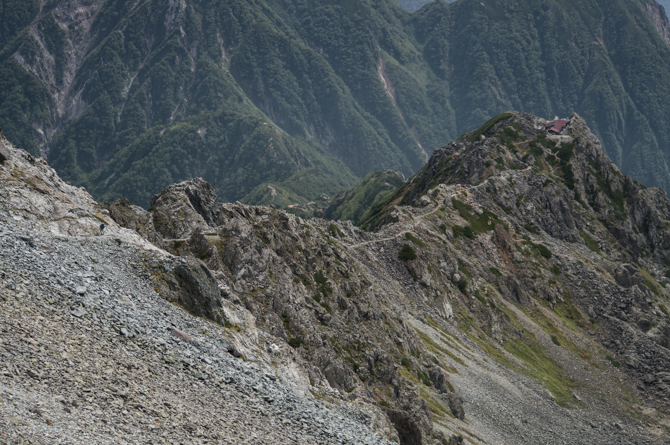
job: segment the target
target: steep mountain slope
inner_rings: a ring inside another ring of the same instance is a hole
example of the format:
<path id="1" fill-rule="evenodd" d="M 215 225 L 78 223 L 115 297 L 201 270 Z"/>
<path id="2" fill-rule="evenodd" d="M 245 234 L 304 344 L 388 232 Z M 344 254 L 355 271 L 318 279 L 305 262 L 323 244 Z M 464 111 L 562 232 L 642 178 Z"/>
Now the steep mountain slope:
<path id="1" fill-rule="evenodd" d="M 367 175 L 362 182 L 352 189 L 338 195 L 333 198 L 332 202 L 325 210 L 322 216 L 327 219 L 336 220 L 349 220 L 356 224 L 365 217 L 368 210 L 378 204 L 394 192 L 404 184 L 404 177 L 399 173 L 392 171 L 377 171 Z M 290 209 L 293 213 L 295 209 Z"/>
<path id="2" fill-rule="evenodd" d="M 299 171 L 306 178 L 327 176 L 326 184 L 304 180 L 299 195 L 309 198 L 353 185 L 353 179 L 381 166 L 412 173 L 426 158 L 384 89 L 378 71 L 380 49 L 374 43 L 381 33 L 389 35 L 396 10 L 374 12 L 373 18 L 340 13 L 343 8 L 326 4 L 295 11 L 287 17 L 287 5 L 236 1 L 191 2 L 158 0 L 135 3 L 110 1 L 51 3 L 34 18 L 29 29 L 7 43 L 2 54 L 9 96 L 1 101 L 7 117 L 17 113 L 25 115 L 25 128 L 35 121 L 39 147 L 66 178 L 89 185 L 97 196 L 125 196 L 144 205 L 152 194 L 178 180 L 198 175 L 208 178 L 227 201 L 242 198 L 261 182 L 284 181 Z M 454 135 L 433 126 L 422 136 L 432 147 Z M 27 70 L 39 97 L 26 97 L 19 74 Z M 0 123 L 11 137 L 20 131 L 6 116 Z M 36 154 L 38 148 L 25 133 L 19 141 Z M 359 32 L 342 34 L 341 46 L 331 39 L 349 29 L 360 28 Z M 441 110 L 434 115 L 435 122 L 453 120 Z M 25 100 L 42 113 L 31 116 L 25 109 Z M 390 38 L 389 46 L 400 46 L 407 37 Z M 416 119 L 432 107 L 405 114 Z M 333 61 L 329 63 L 322 53 L 325 45 Z M 57 40 L 58 48 L 49 48 L 47 42 Z M 424 91 L 417 99 L 430 103 Z M 360 11 L 370 13 L 367 3 Z M 80 14 L 88 21 L 78 22 Z M 358 26 L 365 19 L 369 26 Z"/>
<path id="3" fill-rule="evenodd" d="M 3 429 L 14 439 L 62 438 L 69 433 L 84 441 L 115 441 L 118 434 L 133 435 L 142 443 L 161 436 L 185 442 L 199 435 L 215 441 L 324 442 L 384 443 L 368 432 L 370 428 L 400 444 L 471 443 L 667 443 L 670 342 L 669 292 L 665 275 L 670 274 L 670 201 L 661 189 L 646 189 L 618 171 L 580 117 L 574 115 L 564 136 L 546 135 L 542 119 L 508 112 L 436 152 L 426 166 L 385 202 L 375 207 L 363 224 L 378 230 L 366 233 L 350 224 L 314 219 L 307 221 L 275 208 L 218 203 L 213 188 L 200 178 L 177 184 L 152 197 L 149 212 L 124 200 L 99 205 L 84 190 L 63 183 L 45 162 L 0 140 L 0 250 L 4 287 L 0 295 L 3 357 L 2 390 Z M 237 407 L 233 426 L 221 424 L 216 413 Z M 276 378 L 291 382 L 320 403 L 303 398 Z M 54 344 L 53 338 L 67 335 L 68 342 Z M 101 235 L 98 225 L 102 220 L 108 226 Z"/>
<path id="4" fill-rule="evenodd" d="M 430 151 L 505 110 L 518 109 L 547 117 L 577 112 L 589 122 L 609 155 L 622 170 L 649 185 L 668 187 L 670 96 L 670 24 L 654 0 L 606 0 L 571 1 L 541 0 L 432 2 L 410 15 L 393 1 L 217 0 L 190 2 L 183 0 L 71 0 L 65 1 L 3 0 L 0 12 L 0 125 L 14 142 L 36 155 L 45 155 L 65 179 L 88 187 L 97 198 L 125 197 L 146 207 L 151 195 L 174 182 L 201 175 L 215 187 L 221 199 L 279 205 L 304 204 L 350 187 L 372 170 L 393 169 L 409 176 L 421 167 Z"/>
<path id="5" fill-rule="evenodd" d="M 218 287 L 208 288 L 206 269 L 197 262 L 180 259 L 154 247 L 132 231 L 119 227 L 85 190 L 65 184 L 45 162 L 11 146 L 0 134 L 0 356 L 0 443 L 52 444 L 56 443 L 111 444 L 187 443 L 266 444 L 338 444 L 342 443 L 391 444 L 382 436 L 391 434 L 391 426 L 379 408 L 350 405 L 335 393 L 324 391 L 319 398 L 305 396 L 309 387 L 306 363 L 282 340 L 259 331 L 247 311 L 220 300 Z M 237 325 L 228 329 L 202 317 L 215 318 L 220 312 Z M 193 316 L 175 301 L 186 294 L 195 304 L 188 307 Z M 156 277 L 171 288 L 156 288 Z M 103 235 L 98 227 L 102 220 L 107 224 Z M 195 293 L 192 284 L 206 285 Z"/>
<path id="6" fill-rule="evenodd" d="M 153 198 L 149 212 L 120 201 L 105 205 L 112 217 L 178 256 L 203 260 L 227 301 L 252 313 L 260 330 L 284 339 L 309 365 L 310 385 L 333 387 L 349 398 L 383 406 L 402 443 L 430 443 L 431 432 L 462 435 L 469 443 L 638 443 L 667 441 L 670 322 L 668 292 L 670 203 L 662 190 L 645 188 L 620 172 L 603 152 L 600 143 L 576 114 L 563 136 L 547 135 L 543 120 L 524 114 L 506 113 L 435 153 L 426 166 L 387 200 L 373 208 L 361 225 L 377 232 L 363 232 L 348 223 L 336 223 L 315 219 L 306 221 L 276 209 L 217 203 L 212 188 L 199 179 L 170 187 Z M 220 324 L 234 323 L 222 315 Z M 178 301 L 189 307 L 188 297 Z"/>

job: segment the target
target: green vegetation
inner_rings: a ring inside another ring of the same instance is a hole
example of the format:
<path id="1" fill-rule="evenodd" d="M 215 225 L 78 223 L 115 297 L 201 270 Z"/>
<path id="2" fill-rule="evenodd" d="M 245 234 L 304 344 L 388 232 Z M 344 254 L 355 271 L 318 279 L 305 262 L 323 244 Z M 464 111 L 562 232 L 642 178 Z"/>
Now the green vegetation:
<path id="1" fill-rule="evenodd" d="M 574 145 L 571 143 L 565 143 L 552 149 L 559 160 L 559 164 L 564 184 L 571 190 L 574 190 L 575 181 L 572 167 L 569 163 L 570 159 L 574 156 Z"/>
<path id="2" fill-rule="evenodd" d="M 481 215 L 474 214 L 472 206 L 455 198 L 452 198 L 452 202 L 455 209 L 458 210 L 460 216 L 468 221 L 469 225 L 462 229 L 462 234 L 470 238 L 474 238 L 474 235 L 483 233 L 494 229 L 496 223 L 503 223 L 496 215 L 486 209 L 482 209 Z M 461 236 L 456 234 L 456 229 L 454 229 L 455 236 Z M 473 236 L 468 236 L 470 231 Z"/>
<path id="3" fill-rule="evenodd" d="M 659 284 L 654 277 L 645 270 L 640 268 L 640 272 L 643 278 L 645 284 L 651 291 L 653 293 L 658 297 L 663 295 Z"/>
<path id="4" fill-rule="evenodd" d="M 288 342 L 289 346 L 294 347 L 292 348 L 297 348 L 301 345 L 302 341 L 302 339 L 297 337 L 292 337 L 294 338 L 290 338 Z"/>
<path id="5" fill-rule="evenodd" d="M 409 232 L 406 232 L 405 235 L 405 239 L 411 242 L 420 247 L 426 247 L 425 243 L 419 239 Z"/>
<path id="6" fill-rule="evenodd" d="M 318 284 L 323 284 L 327 283 L 327 278 L 320 272 L 319 272 L 314 275 L 314 281 Z"/>
<path id="7" fill-rule="evenodd" d="M 512 322 L 521 334 L 521 338 L 505 338 L 503 342 L 503 349 L 521 361 L 524 366 L 519 366 L 501 351 L 476 324 L 467 314 L 461 312 L 461 328 L 468 336 L 475 343 L 502 365 L 521 373 L 531 376 L 546 387 L 552 394 L 560 406 L 567 407 L 575 403 L 571 393 L 576 383 L 564 374 L 560 366 L 546 353 L 544 348 L 533 334 L 523 329 L 513 313 L 506 311 Z"/>
<path id="8" fill-rule="evenodd" d="M 579 327 L 584 327 L 585 323 L 581 313 L 577 308 L 572 301 L 572 296 L 567 292 L 563 294 L 563 301 L 558 301 L 554 309 L 555 313 L 560 317 L 567 326 L 575 330 Z"/>
<path id="9" fill-rule="evenodd" d="M 588 233 L 584 232 L 580 232 L 580 234 L 584 241 L 587 247 L 594 252 L 598 254 L 600 254 L 600 249 L 598 244 Z"/>
<path id="10" fill-rule="evenodd" d="M 409 12 L 413 12 L 419 9 L 424 5 L 430 2 L 432 0 L 397 0 L 398 4 L 404 9 Z"/>
<path id="11" fill-rule="evenodd" d="M 525 227 L 525 229 L 534 234 L 539 234 L 539 230 L 529 223 L 526 223 L 524 227 Z"/>
<path id="12" fill-rule="evenodd" d="M 589 160 L 590 166 L 589 172 L 595 177 L 597 185 L 598 186 L 595 192 L 588 196 L 591 206 L 598 209 L 596 198 L 598 191 L 602 192 L 609 199 L 617 218 L 624 220 L 628 219 L 628 214 L 625 208 L 625 195 L 622 189 L 614 189 L 611 182 L 599 171 L 597 165 L 593 162 Z"/>
<path id="13" fill-rule="evenodd" d="M 518 132 L 522 130 L 518 123 L 512 122 L 510 126 L 506 126 L 496 135 L 502 144 L 506 145 L 510 151 L 514 153 L 518 151 L 515 146 L 513 142 L 519 142 L 524 139 Z"/>
<path id="14" fill-rule="evenodd" d="M 456 362 L 462 365 L 466 365 L 465 364 L 462 359 L 459 358 L 446 348 L 438 343 L 425 333 L 419 330 L 415 330 L 424 343 L 428 348 L 432 352 L 436 354 L 442 353 L 449 357 Z"/>
<path id="15" fill-rule="evenodd" d="M 589 353 L 585 350 L 576 345 L 566 337 L 560 329 L 555 325 L 551 319 L 547 316 L 538 307 L 529 313 L 527 313 L 546 333 L 550 335 L 552 341 L 555 345 L 564 347 L 578 356 L 583 359 L 587 359 L 589 357 Z"/>
<path id="16" fill-rule="evenodd" d="M 408 182 L 407 184 L 388 197 L 378 204 L 370 208 L 358 224 L 363 230 L 371 230 L 377 227 L 382 221 L 387 212 L 403 200 L 408 189 Z"/>
<path id="17" fill-rule="evenodd" d="M 100 223 L 108 225 L 109 223 L 103 219 L 99 217 L 96 215 L 90 215 L 94 218 L 100 222 Z"/>
<path id="18" fill-rule="evenodd" d="M 256 237 L 262 242 L 267 245 L 270 245 L 271 242 L 265 236 L 258 233 L 256 233 Z"/>
<path id="19" fill-rule="evenodd" d="M 317 290 L 316 294 L 312 296 L 313 300 L 319 303 L 328 313 L 332 314 L 332 309 L 326 301 L 322 301 L 322 298 L 326 300 L 331 293 L 332 295 L 332 288 L 328 285 L 328 281 L 326 277 L 323 273 L 319 272 L 313 275 L 314 279 L 317 286 Z"/>
<path id="20" fill-rule="evenodd" d="M 606 359 L 609 360 L 613 367 L 618 368 L 621 366 L 620 362 L 619 362 L 613 358 L 609 355 L 608 356 L 607 354 Z"/>
<path id="21" fill-rule="evenodd" d="M 445 101 L 450 91 L 426 66 L 419 74 L 411 61 L 423 58 L 409 28 L 395 33 L 396 23 L 366 0 L 357 5 L 322 2 L 303 9 L 299 0 L 264 7 L 241 0 L 208 0 L 190 5 L 187 13 L 177 16 L 178 22 L 165 29 L 164 9 L 151 0 L 133 8 L 125 2 L 105 2 L 91 31 L 95 37 L 73 81 L 74 91 L 82 91 L 83 111 L 65 124 L 51 145 L 52 162 L 65 179 L 87 186 L 100 200 L 123 196 L 145 206 L 149 197 L 171 183 L 199 175 L 214 185 L 221 199 L 280 205 L 303 204 L 352 186 L 374 167 L 390 168 L 410 175 L 425 161 L 413 131 L 426 147 L 437 147 L 456 136 L 453 112 Z M 6 0 L 0 14 L 13 20 L 11 25 L 3 25 L 0 58 L 0 110 L 0 123 L 12 140 L 37 153 L 35 125 L 46 133 L 51 130 L 49 90 L 29 75 L 11 56 L 18 50 L 28 64 L 37 62 L 46 51 L 55 59 L 55 82 L 60 85 L 68 61 L 65 49 L 75 30 L 61 30 L 50 13 L 57 3 L 48 1 L 41 10 L 35 0 Z M 403 109 L 401 115 L 379 81 L 378 66 L 380 57 L 386 57 L 385 71 L 396 92 L 395 102 Z M 35 20 L 40 39 L 36 41 L 24 29 Z M 147 30 L 161 29 L 152 45 L 146 43 Z M 402 18 L 405 14 L 396 6 L 391 14 Z M 374 43 L 385 34 L 383 49 Z M 199 41 L 196 53 L 187 42 Z"/>
<path id="22" fill-rule="evenodd" d="M 538 255 L 543 257 L 546 259 L 551 259 L 552 255 L 551 251 L 545 246 L 541 244 L 537 244 L 530 241 L 529 237 L 524 236 L 525 240 L 521 242 L 524 245 L 530 246 L 534 252 Z"/>
<path id="23" fill-rule="evenodd" d="M 401 187 L 404 182 L 400 175 L 392 171 L 376 171 L 367 175 L 362 182 L 342 195 L 334 198 L 332 202 L 325 210 L 324 217 L 328 219 L 337 220 L 350 220 L 357 224 L 370 213 L 370 209 L 379 204 Z"/>
<path id="24" fill-rule="evenodd" d="M 492 129 L 495 125 L 504 120 L 509 119 L 513 115 L 510 113 L 502 113 L 488 121 L 478 129 L 466 138 L 469 142 L 473 142 L 477 140 L 481 135 L 484 135 Z"/>
<path id="25" fill-rule="evenodd" d="M 552 394 L 556 398 L 556 402 L 561 406 L 566 407 L 574 403 L 574 399 L 572 395 L 572 391 L 574 387 L 574 382 L 564 374 L 560 366 L 546 354 L 543 348 L 532 333 L 525 332 L 523 340 L 513 339 L 505 340 L 503 344 L 503 348 L 518 358 L 521 359 L 528 369 L 526 373 L 542 383 Z"/>
<path id="26" fill-rule="evenodd" d="M 344 235 L 339 229 L 337 225 L 335 224 L 330 224 L 328 230 L 332 237 L 343 237 Z"/>
<path id="27" fill-rule="evenodd" d="M 540 244 L 534 244 L 533 247 L 537 250 L 540 255 L 546 259 L 551 259 L 552 255 L 551 251 L 545 246 Z"/>
<path id="28" fill-rule="evenodd" d="M 472 227 L 468 225 L 464 227 L 459 225 L 454 225 L 452 228 L 454 237 L 465 237 L 469 239 L 473 239 L 475 238 L 475 234 L 472 229 Z"/>
<path id="29" fill-rule="evenodd" d="M 476 290 L 475 293 L 475 298 L 484 306 L 488 306 L 487 302 L 486 301 L 479 290 Z"/>
<path id="30" fill-rule="evenodd" d="M 460 261 L 458 261 L 458 270 L 464 275 L 469 278 L 472 278 L 472 275 L 469 270 L 466 264 Z"/>
<path id="31" fill-rule="evenodd" d="M 408 244 L 404 244 L 402 248 L 400 250 L 398 255 L 399 259 L 407 261 L 410 261 L 416 259 L 417 257 L 415 250 L 409 245 Z"/>
<path id="32" fill-rule="evenodd" d="M 426 386 L 430 387 L 432 386 L 432 382 L 430 380 L 424 373 L 417 369 L 416 373 L 419 380 Z"/>

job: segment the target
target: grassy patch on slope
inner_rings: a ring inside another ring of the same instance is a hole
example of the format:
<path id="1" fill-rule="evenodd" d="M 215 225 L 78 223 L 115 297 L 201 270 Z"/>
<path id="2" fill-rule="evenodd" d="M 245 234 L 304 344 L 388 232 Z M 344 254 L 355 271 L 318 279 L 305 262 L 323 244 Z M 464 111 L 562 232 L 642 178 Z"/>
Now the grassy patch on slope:
<path id="1" fill-rule="evenodd" d="M 469 224 L 466 228 L 462 228 L 464 236 L 472 237 L 467 234 L 472 233 L 473 235 L 484 233 L 495 228 L 496 223 L 502 223 L 502 221 L 493 213 L 485 209 L 483 209 L 480 215 L 475 214 L 472 206 L 455 198 L 452 198 L 452 204 L 462 218 L 466 220 Z M 460 231 L 458 233 L 460 236 Z M 458 231 L 458 228 L 455 233 Z"/>
<path id="2" fill-rule="evenodd" d="M 577 384 L 564 374 L 560 366 L 546 353 L 544 348 L 537 339 L 534 334 L 522 328 L 516 316 L 511 312 L 505 311 L 510 317 L 513 324 L 518 327 L 521 334 L 521 338 L 508 337 L 503 340 L 502 348 L 521 361 L 522 365 L 512 360 L 500 350 L 482 330 L 478 328 L 473 319 L 465 313 L 461 311 L 461 327 L 471 340 L 502 365 L 517 372 L 530 376 L 542 383 L 545 388 L 550 391 L 559 405 L 567 408 L 575 403 L 571 392 Z"/>

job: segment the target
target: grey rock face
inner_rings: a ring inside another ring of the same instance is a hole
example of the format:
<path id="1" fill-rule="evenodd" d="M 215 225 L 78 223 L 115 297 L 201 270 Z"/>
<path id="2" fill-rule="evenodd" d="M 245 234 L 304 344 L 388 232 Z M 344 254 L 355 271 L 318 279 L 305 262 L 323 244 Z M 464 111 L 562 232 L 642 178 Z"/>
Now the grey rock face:
<path id="1" fill-rule="evenodd" d="M 615 276 L 617 283 L 624 287 L 628 288 L 634 285 L 638 285 L 640 283 L 639 274 L 633 266 L 629 265 L 622 265 L 618 267 L 615 273 Z"/>
<path id="2" fill-rule="evenodd" d="M 411 417 L 411 416 L 407 411 L 391 410 L 387 410 L 386 413 L 396 429 L 401 444 L 414 445 L 422 445 L 424 442 L 424 433 L 421 429 Z"/>
<path id="3" fill-rule="evenodd" d="M 218 285 L 211 272 L 204 264 L 197 260 L 189 259 L 177 265 L 174 269 L 175 283 L 175 290 L 177 302 L 195 315 L 205 317 L 213 320 L 221 324 L 225 324 L 226 320 L 222 310 L 221 296 Z"/>
<path id="4" fill-rule="evenodd" d="M 9 160 L 11 155 L 11 151 L 10 150 L 6 145 L 0 133 L 0 163 L 5 163 L 5 161 Z"/>
<path id="5" fill-rule="evenodd" d="M 337 363 L 332 363 L 323 371 L 331 387 L 343 391 L 356 386 L 357 380 L 351 368 L 341 363 L 335 362 Z"/>
<path id="6" fill-rule="evenodd" d="M 154 227 L 152 214 L 137 206 L 133 205 L 124 197 L 113 202 L 100 204 L 101 207 L 109 212 L 110 217 L 122 227 L 135 231 L 148 241 L 161 248 L 165 247 L 161 236 L 159 235 Z"/>
<path id="7" fill-rule="evenodd" d="M 195 178 L 170 187 L 160 194 L 153 196 L 150 202 L 152 210 L 154 227 L 161 236 L 166 239 L 182 239 L 190 237 L 195 229 L 207 230 L 208 227 L 223 224 L 225 217 L 216 201 L 217 199 L 213 187 L 200 178 Z"/>

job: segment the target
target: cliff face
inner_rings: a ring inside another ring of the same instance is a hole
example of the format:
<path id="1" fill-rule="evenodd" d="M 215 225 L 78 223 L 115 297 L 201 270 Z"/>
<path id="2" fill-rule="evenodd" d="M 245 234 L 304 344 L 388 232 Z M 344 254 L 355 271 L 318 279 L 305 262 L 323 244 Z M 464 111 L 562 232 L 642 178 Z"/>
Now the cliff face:
<path id="1" fill-rule="evenodd" d="M 8 154 L 0 169 L 3 236 L 39 247 L 52 239 L 105 259 L 107 270 L 128 270 L 127 277 L 114 271 L 112 287 L 96 283 L 97 266 L 81 273 L 89 288 L 80 289 L 75 280 L 61 280 L 62 291 L 82 300 L 57 299 L 53 304 L 97 324 L 113 314 L 112 300 L 88 298 L 96 293 L 137 282 L 142 291 L 123 290 L 115 302 L 132 308 L 124 319 L 143 320 L 134 310 L 146 311 L 158 320 L 146 326 L 113 322 L 121 337 L 131 339 L 142 350 L 144 340 L 168 331 L 187 349 L 166 349 L 168 367 L 179 356 L 188 368 L 184 381 L 226 382 L 225 369 L 214 363 L 253 362 L 249 368 L 280 377 L 328 406 L 337 406 L 350 417 L 400 444 L 557 442 L 584 443 L 667 443 L 670 326 L 668 293 L 670 202 L 660 189 L 646 189 L 618 171 L 580 117 L 575 114 L 561 136 L 545 132 L 546 121 L 526 114 L 506 113 L 436 152 L 423 169 L 369 213 L 361 225 L 375 231 L 364 231 L 349 223 L 303 219 L 275 208 L 219 203 L 211 186 L 199 178 L 174 185 L 153 197 L 148 212 L 123 200 L 97 205 L 84 190 L 65 185 L 44 162 L 3 143 Z M 279 397 L 272 384 L 251 388 L 260 400 Z M 137 393 L 115 409 L 134 407 L 147 397 Z M 276 407 L 298 404 L 297 416 L 312 409 L 283 398 Z M 2 250 L 6 267 L 12 266 L 14 248 Z M 251 423 L 248 430 L 269 437 L 260 424 Z M 25 284 L 7 290 L 12 303 Z M 30 268 L 35 283 L 45 282 L 41 272 Z M 230 390 L 249 392 L 245 379 Z M 267 412 L 271 420 L 281 420 L 280 409 Z M 74 255 L 72 248 L 59 247 L 59 255 Z M 163 313 L 175 318 L 166 325 L 159 319 Z M 253 410 L 254 397 L 239 405 Z M 108 224 L 102 236 L 99 231 L 100 219 Z M 16 385 L 3 373 L 3 385 Z M 201 364 L 189 357 L 204 353 Z M 203 419 L 194 428 L 204 428 L 210 420 Z M 318 420 L 307 424 L 321 432 Z M 160 303 L 172 302 L 167 313 Z M 31 253 L 37 264 L 45 259 Z"/>
<path id="2" fill-rule="evenodd" d="M 649 1 L 645 6 L 647 15 L 660 35 L 669 46 L 670 44 L 670 24 L 667 13 L 667 8 L 670 7 L 670 3 L 664 2 Z M 660 4 L 663 8 L 658 7 L 660 2 Z"/>

